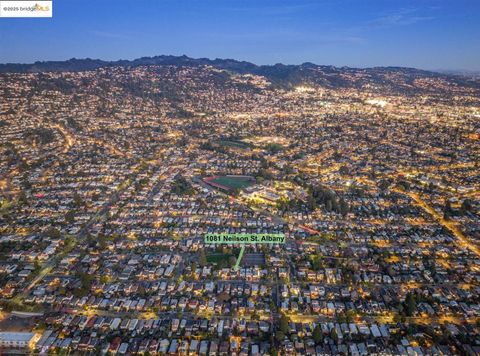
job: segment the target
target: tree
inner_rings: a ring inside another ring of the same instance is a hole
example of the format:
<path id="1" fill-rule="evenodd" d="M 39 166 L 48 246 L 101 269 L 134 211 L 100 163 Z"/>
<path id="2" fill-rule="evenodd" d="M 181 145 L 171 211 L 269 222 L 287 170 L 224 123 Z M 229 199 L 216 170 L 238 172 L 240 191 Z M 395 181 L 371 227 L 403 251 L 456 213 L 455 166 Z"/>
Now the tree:
<path id="1" fill-rule="evenodd" d="M 323 333 L 321 329 L 320 325 L 318 325 L 314 328 L 313 333 L 313 338 L 316 344 L 321 344 L 323 341 Z"/>
<path id="2" fill-rule="evenodd" d="M 339 204 L 336 198 L 335 197 L 332 201 L 332 210 L 337 213 L 340 211 Z"/>
<path id="3" fill-rule="evenodd" d="M 327 200 L 325 206 L 325 207 L 327 211 L 327 212 L 331 212 L 333 207 L 332 204 L 332 200 Z"/>
<path id="4" fill-rule="evenodd" d="M 41 269 L 42 265 L 40 263 L 38 259 L 35 259 L 34 264 L 35 272 L 38 273 Z"/>
<path id="5" fill-rule="evenodd" d="M 289 329 L 289 320 L 286 315 L 282 313 L 280 318 L 279 325 L 279 329 L 283 334 L 287 334 Z"/>
<path id="6" fill-rule="evenodd" d="M 28 141 L 32 143 L 43 145 L 49 144 L 55 140 L 55 135 L 53 130 L 49 128 L 41 127 L 37 127 L 35 128 L 30 128 L 25 131 L 23 137 Z"/>
<path id="7" fill-rule="evenodd" d="M 87 295 L 90 291 L 92 284 L 93 280 L 93 276 L 92 276 L 87 273 L 79 271 L 78 273 L 77 271 L 77 278 L 79 278 L 81 283 L 81 287 L 75 290 L 74 293 L 75 296 L 80 297 Z"/>
<path id="8" fill-rule="evenodd" d="M 336 327 L 332 328 L 331 334 L 331 338 L 336 342 L 338 343 L 338 336 L 336 328 L 334 328 Z"/>
<path id="9" fill-rule="evenodd" d="M 75 223 L 74 222 L 75 212 L 72 210 L 68 211 L 65 215 L 65 219 L 66 223 L 71 224 Z"/>
<path id="10" fill-rule="evenodd" d="M 340 213 L 344 216 L 346 216 L 348 214 L 349 210 L 349 206 L 348 204 L 343 197 L 340 200 Z"/>
<path id="11" fill-rule="evenodd" d="M 98 249 L 101 251 L 105 250 L 107 247 L 107 237 L 103 234 L 99 234 L 97 238 L 97 241 Z"/>
<path id="12" fill-rule="evenodd" d="M 307 198 L 307 205 L 309 209 L 313 211 L 314 210 L 317 208 L 317 204 L 315 198 L 311 195 L 310 194 Z"/>
<path id="13" fill-rule="evenodd" d="M 270 153 L 275 154 L 281 151 L 283 148 L 280 144 L 274 143 L 268 143 L 265 148 Z"/>
<path id="14" fill-rule="evenodd" d="M 199 265 L 203 267 L 203 266 L 207 265 L 207 260 L 206 255 L 204 250 L 200 250 L 199 255 Z"/>
<path id="15" fill-rule="evenodd" d="M 342 165 L 339 170 L 339 172 L 341 175 L 345 175 L 344 176 L 349 174 L 349 170 L 348 167 L 347 167 L 344 165 Z"/>
<path id="16" fill-rule="evenodd" d="M 405 323 L 406 319 L 405 321 L 405 316 L 400 313 L 396 313 L 395 315 L 394 313 L 393 322 L 396 323 Z"/>
<path id="17" fill-rule="evenodd" d="M 444 214 L 444 219 L 447 220 L 453 215 L 453 209 L 452 209 L 450 201 L 447 199 L 446 201 L 445 199 Z"/>
<path id="18" fill-rule="evenodd" d="M 289 166 L 288 164 L 283 167 L 283 174 L 285 175 L 289 175 L 294 173 L 295 172 L 294 168 L 290 165 Z"/>
<path id="19" fill-rule="evenodd" d="M 177 175 L 171 189 L 171 192 L 177 195 L 191 195 L 195 192 L 192 186 L 186 179 L 186 178 L 180 175 Z"/>
<path id="20" fill-rule="evenodd" d="M 390 182 L 388 180 L 382 179 L 379 184 L 379 187 L 381 191 L 385 190 L 390 186 Z"/>
<path id="21" fill-rule="evenodd" d="M 25 192 L 23 190 L 21 191 L 20 192 L 18 196 L 18 202 L 23 205 L 28 205 L 28 199 Z"/>
<path id="22" fill-rule="evenodd" d="M 58 229 L 51 227 L 49 229 L 46 234 L 50 237 L 56 239 L 61 237 L 61 233 Z"/>
<path id="23" fill-rule="evenodd" d="M 322 267 L 323 269 L 323 265 L 322 256 L 319 254 L 315 254 L 311 259 L 312 269 L 315 271 L 319 271 Z"/>
<path id="24" fill-rule="evenodd" d="M 460 208 L 460 214 L 463 215 L 465 215 L 467 211 L 468 212 L 472 211 L 472 201 L 469 199 L 465 199 L 462 203 L 461 207 Z"/>
<path id="25" fill-rule="evenodd" d="M 275 335 L 275 337 L 278 343 L 279 343 L 283 341 L 284 341 L 285 337 L 285 333 L 281 332 L 283 331 L 278 331 Z"/>
<path id="26" fill-rule="evenodd" d="M 348 310 L 346 314 L 346 321 L 347 323 L 351 323 L 356 315 L 356 312 L 353 310 Z"/>
<path id="27" fill-rule="evenodd" d="M 405 300 L 405 309 L 407 316 L 412 317 L 416 310 L 416 304 L 415 297 L 413 293 L 408 293 Z"/>
<path id="28" fill-rule="evenodd" d="M 85 204 L 83 200 L 79 194 L 75 192 L 73 196 L 73 203 L 75 207 L 79 208 L 83 206 Z"/>
<path id="29" fill-rule="evenodd" d="M 275 303 L 271 300 L 270 299 L 269 306 L 269 307 L 272 312 L 275 308 Z"/>
<path id="30" fill-rule="evenodd" d="M 264 179 L 265 180 L 272 180 L 274 178 L 272 173 L 271 172 L 263 168 L 259 170 L 256 176 L 256 179 L 260 178 L 259 177 Z"/>

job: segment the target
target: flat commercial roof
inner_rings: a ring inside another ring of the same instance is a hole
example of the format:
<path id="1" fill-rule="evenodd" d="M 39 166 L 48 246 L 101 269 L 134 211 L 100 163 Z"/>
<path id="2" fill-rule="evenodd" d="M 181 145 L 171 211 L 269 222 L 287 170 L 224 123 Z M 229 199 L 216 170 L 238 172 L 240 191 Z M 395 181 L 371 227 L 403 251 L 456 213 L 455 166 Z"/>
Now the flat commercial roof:
<path id="1" fill-rule="evenodd" d="M 27 343 L 33 338 L 35 334 L 34 333 L 26 332 L 0 332 L 0 341 L 4 341 L 23 342 L 27 342 Z"/>

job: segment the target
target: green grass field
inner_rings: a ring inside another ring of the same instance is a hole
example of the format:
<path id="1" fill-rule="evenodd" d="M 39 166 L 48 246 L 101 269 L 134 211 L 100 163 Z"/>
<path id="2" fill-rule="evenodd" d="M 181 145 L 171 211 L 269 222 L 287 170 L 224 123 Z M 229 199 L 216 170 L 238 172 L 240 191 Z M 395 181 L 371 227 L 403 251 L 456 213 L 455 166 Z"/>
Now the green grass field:
<path id="1" fill-rule="evenodd" d="M 211 253 L 213 254 L 209 254 L 206 256 L 207 262 L 212 263 L 218 263 L 223 260 L 223 261 L 228 262 L 229 258 L 233 255 L 229 254 L 217 253 Z"/>
<path id="2" fill-rule="evenodd" d="M 223 177 L 217 177 L 212 181 L 216 183 L 231 189 L 242 189 L 250 186 L 254 183 L 251 179 L 244 177 L 229 177 L 225 176 Z"/>

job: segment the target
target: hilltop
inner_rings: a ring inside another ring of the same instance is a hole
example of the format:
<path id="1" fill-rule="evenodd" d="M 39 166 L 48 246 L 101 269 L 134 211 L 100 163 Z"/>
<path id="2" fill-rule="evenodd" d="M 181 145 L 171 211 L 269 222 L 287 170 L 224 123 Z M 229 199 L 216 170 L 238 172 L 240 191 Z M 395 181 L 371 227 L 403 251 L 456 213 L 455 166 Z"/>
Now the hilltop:
<path id="1" fill-rule="evenodd" d="M 251 74 L 265 77 L 273 86 L 287 88 L 299 85 L 310 85 L 331 88 L 350 88 L 379 90 L 403 94 L 411 94 L 427 92 L 431 93 L 460 87 L 478 93 L 480 89 L 480 82 L 478 78 L 429 71 L 412 68 L 398 67 L 383 67 L 363 68 L 337 67 L 329 65 L 319 65 L 307 62 L 299 65 L 288 65 L 279 63 L 272 65 L 257 65 L 249 62 L 230 59 L 191 58 L 187 56 L 160 55 L 152 57 L 144 57 L 132 60 L 105 61 L 98 59 L 78 59 L 74 58 L 64 61 L 53 61 L 37 62 L 30 64 L 22 64 L 14 63 L 0 64 L 0 73 L 31 73 L 54 72 L 73 72 L 92 71 L 100 68 L 117 67 L 132 68 L 144 66 L 199 67 L 210 66 L 234 74 Z"/>

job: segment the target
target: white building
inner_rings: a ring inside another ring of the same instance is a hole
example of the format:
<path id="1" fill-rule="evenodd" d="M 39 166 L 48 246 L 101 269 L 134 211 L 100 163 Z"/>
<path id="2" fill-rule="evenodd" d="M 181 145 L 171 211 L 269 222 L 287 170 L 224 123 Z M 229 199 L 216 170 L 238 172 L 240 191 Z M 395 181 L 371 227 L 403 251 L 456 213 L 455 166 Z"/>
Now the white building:
<path id="1" fill-rule="evenodd" d="M 27 348 L 31 346 L 35 341 L 36 337 L 36 333 L 22 332 L 0 332 L 0 347 L 5 348 Z"/>

